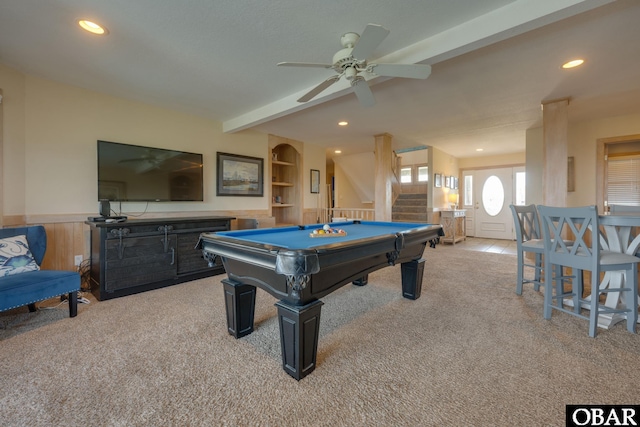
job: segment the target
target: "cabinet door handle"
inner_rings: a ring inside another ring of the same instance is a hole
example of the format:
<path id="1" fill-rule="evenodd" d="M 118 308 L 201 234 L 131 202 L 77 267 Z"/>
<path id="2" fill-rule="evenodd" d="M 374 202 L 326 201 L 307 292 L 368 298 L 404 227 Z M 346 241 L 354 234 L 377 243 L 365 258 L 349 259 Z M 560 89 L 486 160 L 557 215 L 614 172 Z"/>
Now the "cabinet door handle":
<path id="1" fill-rule="evenodd" d="M 121 261 L 124 257 L 125 245 L 123 241 L 123 236 L 126 236 L 125 237 L 129 234 L 130 230 L 127 228 L 119 228 L 121 229 L 117 229 L 111 230 L 111 234 L 118 237 L 119 238 L 118 249 L 118 257 Z"/>
<path id="2" fill-rule="evenodd" d="M 171 250 L 172 256 L 170 265 L 174 265 L 175 263 L 175 248 L 172 247 Z"/>
<path id="3" fill-rule="evenodd" d="M 164 232 L 164 238 L 160 240 L 163 244 L 164 252 L 167 253 L 169 249 L 169 238 L 168 233 L 173 230 L 173 226 L 167 225 L 163 226 L 158 227 L 158 231 L 163 232 Z"/>

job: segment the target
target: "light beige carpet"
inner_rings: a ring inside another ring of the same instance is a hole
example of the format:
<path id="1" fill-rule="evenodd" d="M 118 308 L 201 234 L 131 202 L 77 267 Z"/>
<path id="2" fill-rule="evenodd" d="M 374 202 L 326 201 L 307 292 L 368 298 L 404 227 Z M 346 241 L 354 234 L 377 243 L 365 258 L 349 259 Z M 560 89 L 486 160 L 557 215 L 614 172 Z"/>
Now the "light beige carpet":
<path id="1" fill-rule="evenodd" d="M 29 314 L 26 308 L 0 314 L 0 426 L 514 426 L 564 426 L 565 404 L 638 403 L 640 336 L 628 333 L 620 323 L 610 330 L 600 330 L 597 339 L 587 337 L 587 322 L 558 312 L 549 322 L 542 318 L 542 295 L 526 287 L 523 298 L 515 295 L 515 256 L 466 251 L 441 245 L 425 251 L 427 261 L 421 299 L 412 301 L 401 298 L 399 267 L 386 268 L 371 275 L 367 287 L 347 286 L 323 299 L 317 370 L 299 382 L 282 371 L 274 297 L 258 291 L 255 333 L 237 341 L 226 332 L 223 294 L 219 276 L 113 300 L 80 305 L 78 317 L 69 319 L 66 305 Z"/>

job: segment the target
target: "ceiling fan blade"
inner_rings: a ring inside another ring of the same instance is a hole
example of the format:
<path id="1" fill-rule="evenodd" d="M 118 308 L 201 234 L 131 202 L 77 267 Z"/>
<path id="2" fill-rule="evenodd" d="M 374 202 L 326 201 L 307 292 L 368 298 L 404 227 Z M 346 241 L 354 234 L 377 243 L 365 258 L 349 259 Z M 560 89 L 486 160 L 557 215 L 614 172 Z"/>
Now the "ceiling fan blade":
<path id="1" fill-rule="evenodd" d="M 355 94 L 359 101 L 362 106 L 367 107 L 373 106 L 375 103 L 375 99 L 371 90 L 367 82 L 363 78 L 359 78 L 352 83 Z"/>
<path id="2" fill-rule="evenodd" d="M 386 38 L 390 31 L 380 25 L 372 24 L 368 24 L 356 44 L 351 53 L 353 57 L 359 60 L 365 60 L 370 57 L 373 52 L 382 41 Z"/>
<path id="3" fill-rule="evenodd" d="M 332 68 L 333 66 L 334 65 L 326 64 L 314 63 L 292 62 L 281 62 L 276 65 L 279 66 L 287 66 L 304 67 L 325 68 Z"/>
<path id="4" fill-rule="evenodd" d="M 423 79 L 428 78 L 431 73 L 431 66 L 418 64 L 368 64 L 372 68 L 372 72 L 380 76 Z"/>
<path id="5" fill-rule="evenodd" d="M 297 100 L 299 102 L 306 102 L 310 100 L 340 79 L 340 75 L 334 75 L 321 83 Z"/>

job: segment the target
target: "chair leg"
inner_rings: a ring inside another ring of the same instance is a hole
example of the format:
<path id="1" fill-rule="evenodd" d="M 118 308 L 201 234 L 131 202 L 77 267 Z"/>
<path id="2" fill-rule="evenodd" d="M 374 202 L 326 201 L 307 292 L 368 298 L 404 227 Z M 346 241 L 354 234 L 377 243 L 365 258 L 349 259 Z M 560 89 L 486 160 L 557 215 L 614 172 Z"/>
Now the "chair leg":
<path id="1" fill-rule="evenodd" d="M 78 292 L 76 291 L 69 293 L 69 311 L 70 317 L 75 317 L 77 316 L 77 312 Z"/>
<path id="2" fill-rule="evenodd" d="M 632 269 L 626 272 L 625 288 L 630 286 L 630 290 L 624 292 L 625 296 L 625 305 L 630 310 L 627 314 L 627 330 L 635 334 L 638 317 L 638 282 L 637 267 L 634 265 Z"/>
<path id="3" fill-rule="evenodd" d="M 575 279 L 573 283 L 572 289 L 573 297 L 574 312 L 579 314 L 581 311 L 581 304 L 580 300 L 582 299 L 584 285 L 583 287 L 583 270 L 574 269 L 574 275 Z"/>
<path id="4" fill-rule="evenodd" d="M 535 273 L 534 278 L 535 282 L 534 289 L 539 292 L 542 276 L 541 278 L 542 266 L 542 254 L 536 253 L 535 256 Z"/>
<path id="5" fill-rule="evenodd" d="M 524 271 L 524 255 L 523 251 L 518 251 L 518 256 L 517 275 L 517 279 L 516 294 L 518 295 L 522 295 L 523 289 Z"/>
<path id="6" fill-rule="evenodd" d="M 597 332 L 599 313 L 600 284 L 600 278 L 592 270 L 591 275 L 591 298 L 590 302 L 589 325 L 589 337 L 595 337 Z"/>
<path id="7" fill-rule="evenodd" d="M 564 292 L 564 285 L 563 270 L 563 266 L 559 265 L 554 265 L 554 272 L 555 280 L 554 278 L 556 296 L 562 295 Z M 556 298 L 556 306 L 563 308 L 563 300 L 559 298 Z"/>
<path id="8" fill-rule="evenodd" d="M 545 291 L 544 296 L 543 317 L 550 320 L 551 316 L 552 306 L 551 308 L 552 300 L 553 286 L 552 269 L 550 264 L 548 265 L 545 264 L 544 273 L 545 278 L 544 283 Z"/>

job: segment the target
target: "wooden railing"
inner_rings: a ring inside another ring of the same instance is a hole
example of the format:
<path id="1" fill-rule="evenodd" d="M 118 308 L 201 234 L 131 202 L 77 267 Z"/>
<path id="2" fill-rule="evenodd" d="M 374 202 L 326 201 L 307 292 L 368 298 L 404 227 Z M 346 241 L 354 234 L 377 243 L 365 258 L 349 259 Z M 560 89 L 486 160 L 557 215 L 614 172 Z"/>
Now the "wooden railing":
<path id="1" fill-rule="evenodd" d="M 401 193 L 402 191 L 400 181 L 401 160 L 394 151 L 393 154 L 393 158 L 394 160 L 392 170 L 392 174 L 387 178 L 391 180 L 392 192 L 392 199 L 391 203 L 393 205 Z"/>
<path id="2" fill-rule="evenodd" d="M 365 208 L 328 208 L 325 212 L 325 217 L 323 222 L 332 222 L 344 220 L 354 220 L 354 219 L 371 221 L 375 220 L 375 209 Z"/>

